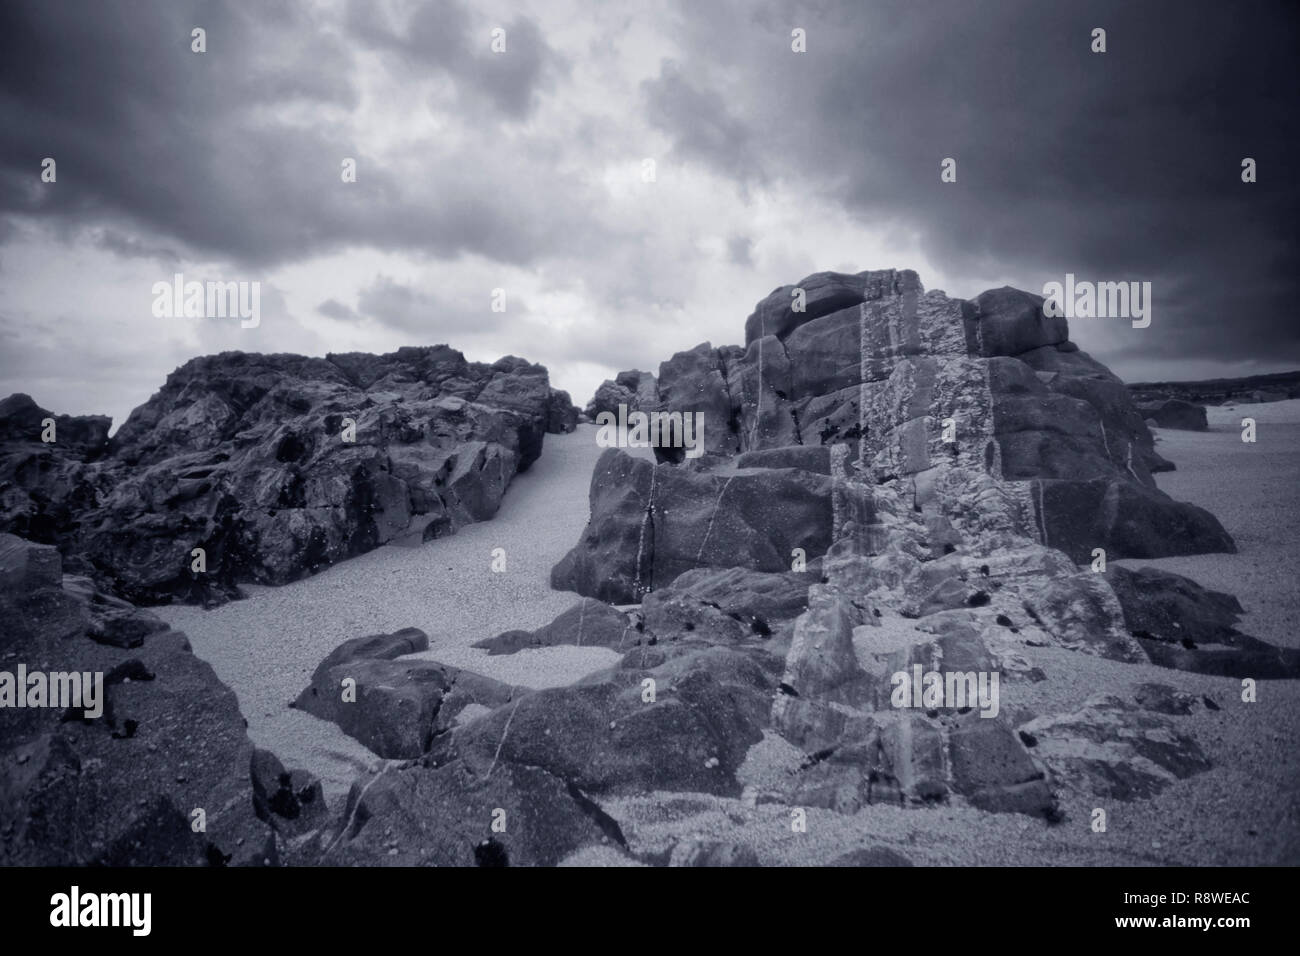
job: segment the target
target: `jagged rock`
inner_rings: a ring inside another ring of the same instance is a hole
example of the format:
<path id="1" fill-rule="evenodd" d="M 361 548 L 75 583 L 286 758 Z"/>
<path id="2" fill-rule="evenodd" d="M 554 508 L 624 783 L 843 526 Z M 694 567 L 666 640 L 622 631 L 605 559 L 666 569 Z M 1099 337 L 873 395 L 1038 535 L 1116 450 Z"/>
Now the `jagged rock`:
<path id="1" fill-rule="evenodd" d="M 50 419 L 54 421 L 53 445 L 60 450 L 68 450 L 82 457 L 92 459 L 102 454 L 107 448 L 111 418 L 107 416 L 77 416 L 57 415 L 41 407 L 29 396 L 23 393 L 16 393 L 0 401 L 0 444 L 17 443 L 44 443 L 42 436 L 45 431 L 45 421 Z"/>
<path id="2" fill-rule="evenodd" d="M 743 471 L 724 475 L 638 460 L 614 448 L 602 454 L 593 472 L 590 496 L 591 517 L 580 541 L 552 570 L 551 587 L 573 591 L 613 603 L 636 603 L 647 592 L 666 585 L 688 569 L 740 567 L 767 572 L 788 571 L 795 548 L 802 549 L 808 560 L 820 556 L 830 544 L 831 502 L 829 477 L 791 469 Z"/>
<path id="3" fill-rule="evenodd" d="M 1017 812 L 1054 819 L 1058 813 L 1055 797 L 1044 776 L 1010 727 L 1000 719 L 988 719 L 973 711 L 954 719 L 948 735 L 948 750 L 954 789 L 978 808 L 992 812 Z"/>
<path id="4" fill-rule="evenodd" d="M 741 789 L 735 775 L 750 746 L 761 739 L 777 678 L 778 659 L 760 651 L 679 645 L 636 648 L 613 668 L 600 671 L 571 686 L 540 690 L 512 701 L 438 739 L 425 762 L 440 765 L 461 759 L 480 776 L 499 763 L 541 768 L 587 793 L 643 793 L 656 790 L 689 791 L 739 796 Z"/>
<path id="5" fill-rule="evenodd" d="M 766 639 L 780 623 L 792 621 L 807 608 L 808 586 L 817 580 L 815 573 L 763 573 L 740 568 L 720 569 L 698 569 L 685 572 L 665 588 L 646 595 L 643 604 L 645 626 L 654 635 L 663 639 L 679 636 L 716 643 L 730 644 Z"/>
<path id="6" fill-rule="evenodd" d="M 459 714 L 471 705 L 495 707 L 526 691 L 476 674 L 431 661 L 396 659 L 401 655 L 428 648 L 428 638 L 418 629 L 408 628 L 392 634 L 353 639 L 336 648 L 314 672 L 311 683 L 291 705 L 333 723 L 381 757 L 406 760 L 426 753 L 435 738 L 454 725 Z"/>
<path id="7" fill-rule="evenodd" d="M 1173 470 L 1174 466 L 1155 451 L 1153 438 L 1141 414 L 1133 403 L 1123 382 L 1103 365 L 1068 341 L 1054 347 L 1046 346 L 1023 353 L 1016 357 L 1034 370 L 1038 378 L 1050 391 L 1087 402 L 1097 414 L 1105 453 L 1115 466 L 1144 484 L 1151 484 L 1143 474 Z"/>
<path id="8" fill-rule="evenodd" d="M 2 404 L 0 419 L 0 530 L 24 531 L 59 546 L 75 570 L 134 603 L 159 603 L 174 599 L 216 601 L 234 595 L 241 581 L 280 585 L 404 535 L 440 536 L 493 516 L 510 481 L 538 457 L 546 430 L 568 428 L 577 418 L 570 404 L 550 388 L 544 368 L 510 356 L 490 365 L 468 362 L 455 349 L 438 346 L 402 349 L 388 355 L 341 354 L 322 359 L 232 352 L 195 359 L 173 372 L 159 392 L 133 412 L 102 453 L 96 444 L 108 421 L 68 426 L 69 444 L 44 445 L 28 420 L 42 412 L 12 398 Z M 204 549 L 206 569 L 194 571 L 192 549 Z"/>
<path id="9" fill-rule="evenodd" d="M 1033 482 L 1031 494 L 1043 543 L 1062 550 L 1078 563 L 1091 561 L 1093 548 L 1103 548 L 1109 558 L 1150 558 L 1212 552 L 1236 553 L 1236 544 L 1211 512 L 1189 503 L 1176 502 L 1161 493 L 1121 480 L 1094 479 L 1090 480 L 1041 480 Z"/>
<path id="10" fill-rule="evenodd" d="M 1194 695 L 1180 691 L 1166 684 L 1148 682 L 1140 685 L 1135 692 L 1135 701 L 1142 709 L 1168 715 L 1187 715 L 1201 705 L 1202 701 Z"/>
<path id="11" fill-rule="evenodd" d="M 564 390 L 550 389 L 548 398 L 547 409 L 546 432 L 556 434 L 562 434 L 574 431 L 578 423 L 580 413 L 577 407 L 573 405 L 569 393 Z"/>
<path id="12" fill-rule="evenodd" d="M 149 635 L 168 630 L 168 626 L 153 613 L 136 607 L 128 602 L 98 590 L 90 578 L 66 574 L 63 579 L 64 590 L 84 606 L 89 616 L 90 624 L 87 634 L 94 641 L 122 648 L 138 648 Z"/>
<path id="13" fill-rule="evenodd" d="M 795 285 L 779 287 L 757 305 L 745 324 L 745 342 L 747 346 L 758 338 L 769 335 L 784 339 L 799 326 L 829 314 L 850 308 L 868 301 L 918 288 L 919 284 L 915 273 L 910 270 L 880 270 L 863 272 L 853 275 L 831 272 L 816 273 L 805 278 Z M 804 311 L 796 311 L 796 289 L 803 291 Z"/>
<path id="14" fill-rule="evenodd" d="M 977 314 L 979 354 L 985 357 L 1000 356 L 1016 356 L 1044 346 L 1057 346 L 1068 341 L 1068 323 L 1064 317 L 1050 317 L 1043 313 L 1043 297 L 1005 286 L 981 293 L 974 301 L 979 310 Z"/>
<path id="15" fill-rule="evenodd" d="M 634 411 L 650 412 L 656 409 L 659 403 L 656 377 L 648 372 L 632 370 L 618 373 L 614 380 L 607 380 L 600 385 L 583 413 L 593 422 L 601 412 L 611 412 L 617 416 L 619 405 L 625 405 L 629 412 Z"/>
<path id="16" fill-rule="evenodd" d="M 688 351 L 680 352 L 661 364 L 658 380 L 659 407 L 666 410 L 700 412 L 704 414 L 705 427 L 703 437 L 705 454 L 731 455 L 738 450 L 740 441 L 736 432 L 737 424 L 732 415 L 732 400 L 727 386 L 726 369 L 720 354 L 706 341 Z M 662 460 L 669 458 L 669 450 L 656 448 L 656 455 Z"/>
<path id="17" fill-rule="evenodd" d="M 1243 610 L 1235 596 L 1205 589 L 1186 577 L 1149 567 L 1132 570 L 1112 564 L 1104 574 L 1122 609 L 1125 627 L 1153 663 L 1177 669 L 1220 675 L 1260 679 L 1300 677 L 1300 649 L 1279 647 L 1241 633 L 1235 625 Z"/>
<path id="18" fill-rule="evenodd" d="M 338 832 L 311 862 L 325 865 L 444 866 L 552 866 L 583 846 L 604 843 L 626 846 L 619 825 L 576 787 L 546 770 L 502 761 L 478 772 L 459 760 L 438 767 L 419 765 L 386 769 L 374 777 L 354 782 Z"/>
<path id="19" fill-rule="evenodd" d="M 659 395 L 662 410 L 704 410 L 708 448 L 716 455 L 739 451 L 741 467 L 802 460 L 783 448 L 848 444 L 850 461 L 866 464 L 877 483 L 899 475 L 918 475 L 955 456 L 964 470 L 980 468 L 997 482 L 1026 485 L 1007 494 L 1023 499 L 1017 534 L 1032 534 L 1080 561 L 1102 546 L 1112 559 L 1232 550 L 1232 539 L 1208 511 L 1171 500 L 1157 489 L 1151 474 L 1173 467 L 1155 451 L 1153 437 L 1121 381 L 1070 342 L 1065 318 L 1043 316 L 1041 297 L 1009 289 L 991 290 L 970 303 L 923 290 L 914 272 L 889 272 L 854 275 L 826 274 L 806 278 L 809 306 L 802 314 L 792 310 L 791 286 L 780 288 L 759 305 L 747 324 L 746 349 L 702 345 L 665 363 Z M 956 548 L 961 540 L 951 514 L 930 515 L 935 546 Z M 952 440 L 939 438 L 948 421 L 957 434 Z"/>
<path id="20" fill-rule="evenodd" d="M 566 644 L 578 646 L 601 646 L 621 651 L 637 643 L 641 636 L 634 621 L 627 615 L 600 601 L 584 598 L 547 625 L 534 631 L 512 630 L 472 644 L 477 648 L 487 649 L 491 655 L 510 654 L 526 649 Z"/>
<path id="21" fill-rule="evenodd" d="M 357 659 L 371 659 L 392 660 L 402 656 L 426 650 L 430 647 L 428 635 L 418 628 L 408 627 L 389 634 L 375 634 L 350 639 L 340 644 L 317 666 L 312 679 L 313 684 L 335 666 Z"/>
<path id="22" fill-rule="evenodd" d="M 1143 418 L 1154 423 L 1158 427 L 1185 430 L 1204 431 L 1208 429 L 1207 413 L 1204 406 L 1177 399 L 1169 399 L 1156 403 L 1137 403 L 1136 408 Z"/>
<path id="23" fill-rule="evenodd" d="M 84 582 L 70 576 L 71 589 L 53 583 L 57 569 L 44 564 L 50 548 L 5 538 L 5 552 L 11 557 L 25 548 L 43 570 L 39 586 L 0 590 L 0 669 L 12 673 L 20 662 L 31 672 L 77 672 L 103 675 L 102 715 L 86 718 L 84 707 L 0 707 L 0 864 L 41 866 L 260 864 L 279 861 L 274 834 L 254 813 L 253 787 L 248 770 L 253 751 L 234 693 L 219 681 L 209 665 L 194 656 L 183 633 L 154 629 L 141 644 L 128 651 L 92 636 L 91 629 L 104 613 L 127 620 L 127 609 L 109 596 L 88 590 Z M 190 825 L 197 809 L 205 811 L 206 833 L 195 833 Z"/>
<path id="24" fill-rule="evenodd" d="M 1034 755 L 1047 766 L 1056 782 L 1086 793 L 1125 800 L 1152 796 L 1174 781 L 1208 770 L 1211 764 L 1194 740 L 1176 730 L 1171 719 L 1140 710 L 1112 695 L 1099 694 L 1089 698 L 1075 713 L 1035 718 L 1018 729 L 1036 740 Z"/>

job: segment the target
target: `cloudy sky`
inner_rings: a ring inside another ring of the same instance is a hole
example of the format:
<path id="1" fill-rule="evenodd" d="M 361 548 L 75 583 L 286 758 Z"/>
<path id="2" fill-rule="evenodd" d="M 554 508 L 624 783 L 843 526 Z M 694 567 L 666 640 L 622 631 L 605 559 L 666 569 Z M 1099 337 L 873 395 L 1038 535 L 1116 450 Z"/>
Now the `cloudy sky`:
<path id="1" fill-rule="evenodd" d="M 1238 375 L 1300 367 L 1297 157 L 1300 30 L 1292 3 L 845 0 L 841 2 L 380 0 L 159 0 L 5 0 L 0 9 L 0 391 L 25 391 L 56 412 L 126 414 L 190 356 L 230 349 L 317 354 L 447 342 L 479 361 L 514 353 L 545 364 L 580 405 L 616 369 L 648 367 L 701 341 L 742 342 L 744 319 L 760 297 L 815 270 L 913 267 L 927 286 L 965 297 L 1005 283 L 1036 291 L 1062 276 L 1153 282 L 1153 324 L 1140 330 L 1123 320 L 1074 320 L 1072 337 L 1128 380 Z M 226 319 L 155 318 L 152 285 L 179 272 L 187 278 L 261 282 L 262 322 L 255 330 Z M 1258 183 L 1241 182 L 1242 158 L 1257 160 Z M 956 159 L 957 182 L 940 182 L 941 162 Z M 1093 28 L 1106 29 L 1106 53 L 1091 52 Z M 193 28 L 206 30 L 206 53 L 191 52 Z M 44 158 L 56 159 L 56 182 L 40 181 Z M 342 182 L 343 159 L 356 159 L 356 183 Z M 792 29 L 806 31 L 806 53 L 792 51 Z M 506 312 L 492 312 L 492 290 L 505 289 Z M 491 51 L 495 28 L 504 29 L 505 53 Z"/>

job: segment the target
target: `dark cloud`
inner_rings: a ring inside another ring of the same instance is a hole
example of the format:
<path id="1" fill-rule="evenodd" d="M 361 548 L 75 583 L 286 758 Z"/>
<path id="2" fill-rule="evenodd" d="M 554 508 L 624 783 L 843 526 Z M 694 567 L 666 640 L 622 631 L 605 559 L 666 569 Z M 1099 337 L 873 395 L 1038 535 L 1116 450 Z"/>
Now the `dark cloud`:
<path id="1" fill-rule="evenodd" d="M 353 314 L 370 319 L 389 330 L 413 335 L 418 342 L 448 342 L 498 331 L 506 320 L 506 312 L 492 312 L 490 290 L 484 289 L 481 301 L 471 302 L 460 299 L 449 301 L 440 296 L 412 287 L 381 275 L 360 291 Z M 527 310 L 520 303 L 506 298 L 506 308 L 517 314 Z"/>
<path id="2" fill-rule="evenodd" d="M 733 236 L 728 241 L 728 260 L 735 265 L 749 266 L 753 265 L 752 252 L 754 243 L 752 239 L 742 236 Z"/>
<path id="3" fill-rule="evenodd" d="M 538 92 L 558 75 L 568 72 L 568 61 L 549 46 L 534 22 L 521 16 L 508 23 L 493 22 L 471 13 L 470 9 L 453 0 L 433 0 L 416 7 L 404 24 L 389 23 L 380 6 L 364 0 L 350 0 L 346 17 L 355 37 L 369 46 L 397 54 L 407 68 L 445 75 L 457 80 L 456 92 L 486 101 L 514 119 L 525 118 L 533 109 Z M 493 30 L 504 30 L 502 53 L 492 50 Z"/>
<path id="4" fill-rule="evenodd" d="M 341 321 L 360 321 L 361 317 L 354 309 L 341 303 L 334 299 L 330 299 L 323 302 L 317 307 L 317 311 L 324 316 Z"/>
<path id="5" fill-rule="evenodd" d="M 650 367 L 697 333 L 701 287 L 736 287 L 732 342 L 754 299 L 798 274 L 758 274 L 820 254 L 819 215 L 836 218 L 826 235 L 880 237 L 905 236 L 968 295 L 993 276 L 1035 289 L 1059 276 L 1153 282 L 1156 315 L 1150 330 L 1074 326 L 1075 337 L 1126 376 L 1182 359 L 1300 363 L 1300 325 L 1290 320 L 1300 272 L 1296 234 L 1300 189 L 1289 168 L 1298 130 L 1297 14 L 1293 3 L 1162 0 L 1092 2 L 855 0 L 683 0 L 649 19 L 591 6 L 599 30 L 545 16 L 490 21 L 467 0 L 329 5 L 211 0 L 6 0 L 0 4 L 0 225 L 6 283 L 13 287 L 12 250 L 41 230 L 68 244 L 84 236 L 116 256 L 106 286 L 138 260 L 237 263 L 236 278 L 257 280 L 279 265 L 308 263 L 298 280 L 310 287 L 313 256 L 357 250 L 406 253 L 437 268 L 470 268 L 552 294 L 579 291 L 592 312 L 554 320 L 582 334 L 560 335 L 514 299 L 505 317 L 460 296 L 466 283 L 406 285 L 381 277 L 353 289 L 310 291 L 320 316 L 430 341 L 462 341 L 578 363 Z M 664 167 L 652 190 L 619 179 L 667 140 L 672 163 L 711 175 L 677 176 Z M 21 321 L 37 325 L 41 286 L 68 285 L 63 262 L 30 284 Z M 806 270 L 915 265 L 857 260 L 860 248 L 838 249 Z M 58 183 L 40 183 L 40 161 L 57 158 Z M 190 52 L 190 29 L 207 29 L 207 54 Z M 1241 183 L 1240 161 L 1257 159 L 1259 183 Z M 1107 53 L 1089 51 L 1092 28 L 1107 29 Z M 505 28 L 507 54 L 491 53 L 491 29 Z M 957 160 L 957 183 L 940 182 L 940 161 Z M 342 158 L 357 160 L 357 183 L 341 183 Z M 807 31 L 807 53 L 791 52 L 792 28 Z M 708 222 L 682 198 L 705 197 Z M 356 134 L 377 116 L 383 135 Z M 8 342 L 20 333 L 19 317 L 9 317 Z"/>
<path id="6" fill-rule="evenodd" d="M 254 5 L 191 0 L 127 3 L 20 2 L 0 4 L 0 121 L 7 132 L 0 145 L 0 214 L 30 214 L 63 228 L 110 225 L 118 235 L 138 233 L 256 266 L 267 266 L 353 245 L 420 251 L 449 258 L 469 251 L 514 264 L 596 237 L 599 230 L 583 226 L 584 183 L 500 149 L 491 114 L 478 115 L 472 129 L 487 142 L 468 137 L 454 147 L 423 143 L 377 156 L 325 116 L 359 107 L 351 42 L 300 4 L 271 0 Z M 560 64 L 532 23 L 520 19 L 507 25 L 507 55 L 488 53 L 486 26 L 482 54 L 470 50 L 469 13 L 452 2 L 419 7 L 408 35 L 362 34 L 371 41 L 386 37 L 439 66 L 457 85 L 482 94 L 511 119 L 526 115 L 537 85 Z M 207 32 L 207 53 L 191 52 L 190 30 L 198 24 Z M 57 183 L 39 182 L 41 159 L 57 159 Z M 341 182 L 342 158 L 357 160 L 357 183 Z"/>
<path id="7" fill-rule="evenodd" d="M 1300 326 L 1291 319 L 1300 262 L 1295 239 L 1300 187 L 1289 168 L 1298 130 L 1297 9 L 1293 3 L 1236 4 L 1190 0 L 1072 4 L 1025 2 L 920 4 L 898 0 L 869 5 L 849 0 L 790 11 L 782 4 L 684 4 L 679 22 L 684 47 L 647 88 L 648 116 L 672 137 L 677 151 L 747 183 L 778 180 L 852 210 L 863 223 L 900 222 L 919 234 L 927 255 L 952 275 L 1012 274 L 1040 283 L 1069 270 L 1082 277 L 1153 281 L 1156 322 L 1132 346 L 1159 356 L 1242 358 L 1266 352 L 1279 361 L 1300 361 Z M 1239 179 L 1244 156 L 1258 160 L 1260 181 L 1248 186 Z M 957 183 L 940 183 L 940 162 L 949 156 L 957 160 Z M 807 30 L 807 54 L 791 53 L 790 30 Z M 1107 53 L 1090 51 L 1092 28 L 1107 30 Z"/>

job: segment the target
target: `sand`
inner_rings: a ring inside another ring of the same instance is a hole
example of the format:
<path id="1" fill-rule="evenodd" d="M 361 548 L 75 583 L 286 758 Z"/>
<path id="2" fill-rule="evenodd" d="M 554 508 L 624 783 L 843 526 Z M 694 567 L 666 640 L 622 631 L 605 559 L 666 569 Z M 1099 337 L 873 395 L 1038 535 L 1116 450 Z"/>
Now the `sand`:
<path id="1" fill-rule="evenodd" d="M 456 535 L 413 546 L 388 545 L 342 563 L 308 579 L 279 587 L 246 586 L 248 597 L 211 610 L 186 605 L 156 609 L 170 625 L 188 634 L 195 650 L 237 694 L 253 742 L 276 753 L 286 766 L 305 769 L 320 777 L 331 805 L 345 792 L 360 769 L 377 767 L 383 761 L 330 723 L 286 707 L 309 682 L 312 671 L 335 646 L 352 637 L 415 626 L 430 636 L 430 650 L 412 657 L 439 661 L 513 683 L 537 688 L 566 684 L 618 660 L 618 654 L 603 648 L 554 647 L 492 657 L 468 645 L 512 628 L 537 629 L 578 601 L 578 595 L 549 588 L 550 569 L 579 539 L 589 515 L 588 494 L 591 472 L 600 453 L 594 426 L 581 426 L 571 435 L 546 435 L 542 458 L 511 483 L 498 514 L 490 521 L 465 527 Z M 493 548 L 506 549 L 506 571 L 491 571 Z"/>

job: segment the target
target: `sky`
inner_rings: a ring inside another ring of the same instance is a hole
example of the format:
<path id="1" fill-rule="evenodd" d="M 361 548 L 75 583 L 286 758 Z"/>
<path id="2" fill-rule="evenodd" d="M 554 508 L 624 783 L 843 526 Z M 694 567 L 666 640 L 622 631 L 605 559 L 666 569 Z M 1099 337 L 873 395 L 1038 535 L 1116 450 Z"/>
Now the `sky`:
<path id="1" fill-rule="evenodd" d="M 968 298 L 1005 283 L 1034 292 L 1062 278 L 1152 282 L 1152 325 L 1134 329 L 1126 319 L 1073 319 L 1072 338 L 1128 381 L 1260 374 L 1299 367 L 1300 190 L 1291 145 L 1300 140 L 1300 5 L 1289 3 L 847 0 L 843 2 L 380 0 L 101 0 L 6 0 L 0 7 L 0 395 L 22 390 L 56 413 L 126 415 L 190 357 L 227 350 L 322 354 L 446 343 L 483 362 L 511 353 L 544 364 L 580 406 L 618 369 L 652 369 L 680 349 L 743 342 L 743 321 L 763 295 L 816 271 L 915 268 L 926 287 Z M 259 282 L 262 321 L 155 316 L 153 286 L 179 272 L 187 279 Z M 1256 182 L 1242 182 L 1243 159 L 1255 159 Z M 941 181 L 943 160 L 955 159 L 955 182 Z M 55 159 L 55 181 L 42 181 L 44 159 Z M 1105 52 L 1093 52 L 1095 28 L 1105 29 Z M 343 160 L 355 160 L 355 182 L 344 182 Z M 194 52 L 193 29 L 203 29 L 206 51 Z"/>

